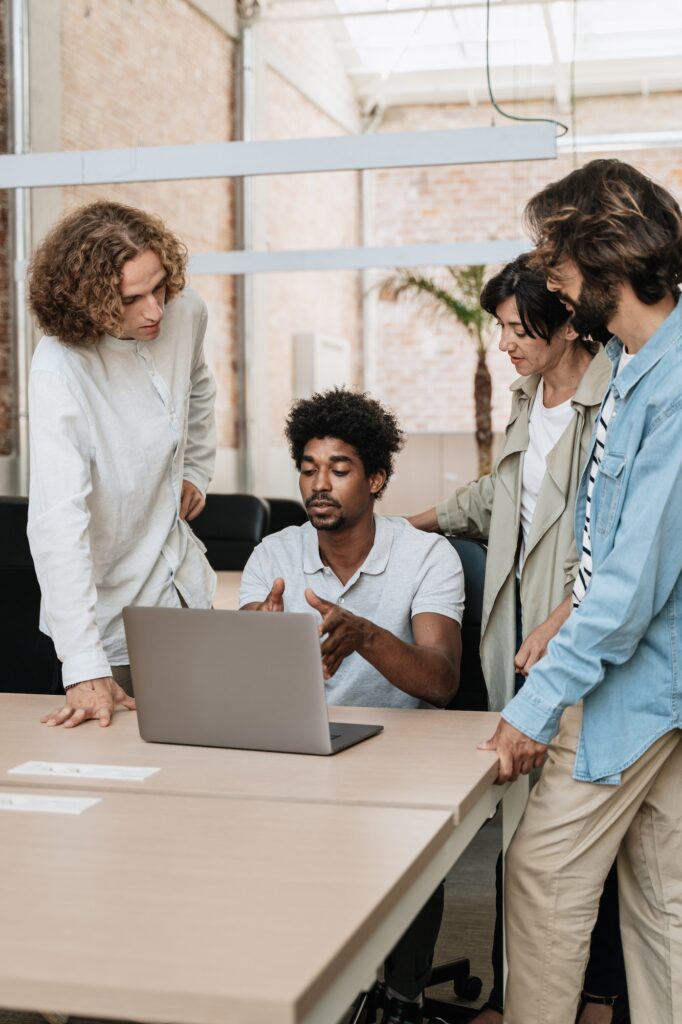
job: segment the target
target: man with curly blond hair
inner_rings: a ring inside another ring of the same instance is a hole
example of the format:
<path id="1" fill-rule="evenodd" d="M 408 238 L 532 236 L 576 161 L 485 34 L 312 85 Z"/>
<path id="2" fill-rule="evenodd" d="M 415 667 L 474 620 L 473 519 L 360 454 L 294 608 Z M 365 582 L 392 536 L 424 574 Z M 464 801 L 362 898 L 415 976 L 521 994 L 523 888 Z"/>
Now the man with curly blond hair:
<path id="1" fill-rule="evenodd" d="M 45 335 L 35 350 L 29 381 L 31 468 L 28 535 L 42 594 L 40 628 L 54 640 L 66 693 L 66 705 L 43 719 L 48 725 L 76 726 L 90 717 L 107 727 L 116 705 L 135 708 L 121 610 L 128 605 L 210 607 L 216 579 L 188 523 L 202 511 L 215 457 L 214 407 L 215 387 L 202 350 L 207 321 L 206 305 L 194 291 L 185 287 L 186 248 L 156 217 L 114 202 L 98 201 L 71 212 L 57 224 L 36 251 L 29 270 L 30 305 Z"/>

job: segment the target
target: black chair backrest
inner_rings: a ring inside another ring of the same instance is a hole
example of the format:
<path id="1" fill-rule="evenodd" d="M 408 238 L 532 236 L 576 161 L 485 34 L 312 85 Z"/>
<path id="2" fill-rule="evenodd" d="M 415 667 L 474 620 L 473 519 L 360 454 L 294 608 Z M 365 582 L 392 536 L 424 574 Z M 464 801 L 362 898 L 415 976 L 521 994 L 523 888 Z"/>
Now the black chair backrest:
<path id="1" fill-rule="evenodd" d="M 462 658 L 461 662 L 460 687 L 452 702 L 447 706 L 451 709 L 466 710 L 488 710 L 488 697 L 480 660 L 480 639 L 486 559 L 486 545 L 480 541 L 462 537 L 449 537 L 448 539 L 459 555 L 462 565 L 465 584 L 465 606 L 462 624 Z"/>
<path id="2" fill-rule="evenodd" d="M 304 524 L 309 520 L 304 507 L 299 501 L 286 498 L 268 498 L 267 502 L 270 509 L 270 518 L 269 527 L 267 531 L 268 535 L 278 532 L 290 526 L 299 526 Z"/>
<path id="3" fill-rule="evenodd" d="M 39 631 L 40 591 L 26 535 L 27 521 L 27 498 L 0 497 L 0 622 L 2 629 L 0 692 L 55 694 L 61 692 L 61 668 L 51 640 Z"/>
<path id="4" fill-rule="evenodd" d="M 242 570 L 250 555 L 267 531 L 269 519 L 269 508 L 266 502 L 259 498 L 248 494 L 207 494 L 206 507 L 190 526 L 206 547 L 208 559 L 214 570 Z"/>

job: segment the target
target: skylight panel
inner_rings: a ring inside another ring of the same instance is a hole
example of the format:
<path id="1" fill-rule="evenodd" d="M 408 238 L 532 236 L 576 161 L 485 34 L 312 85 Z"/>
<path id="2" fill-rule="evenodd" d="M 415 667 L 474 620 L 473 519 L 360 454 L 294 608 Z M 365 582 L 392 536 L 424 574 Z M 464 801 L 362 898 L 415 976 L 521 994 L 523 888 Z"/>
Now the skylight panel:
<path id="1" fill-rule="evenodd" d="M 572 0 L 549 0 L 533 3 L 492 0 L 490 23 L 490 60 L 494 78 L 494 67 L 531 68 L 554 63 L 553 45 L 559 61 L 569 63 L 575 55 L 576 63 L 682 55 L 682 0 L 580 0 L 576 9 Z M 354 72 L 387 75 L 485 67 L 486 5 L 474 6 L 467 0 L 423 0 L 334 0 L 338 9 L 343 13 L 346 36 L 356 50 L 345 58 Z M 355 17 L 360 11 L 386 10 L 385 14 Z"/>

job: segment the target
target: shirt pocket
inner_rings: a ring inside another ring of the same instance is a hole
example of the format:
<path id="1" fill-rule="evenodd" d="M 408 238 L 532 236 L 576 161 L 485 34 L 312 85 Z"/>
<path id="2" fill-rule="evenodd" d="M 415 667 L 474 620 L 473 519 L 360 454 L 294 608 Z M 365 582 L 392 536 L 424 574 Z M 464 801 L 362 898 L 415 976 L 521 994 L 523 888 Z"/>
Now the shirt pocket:
<path id="1" fill-rule="evenodd" d="M 599 474 L 600 482 L 595 524 L 597 533 L 601 535 L 606 535 L 612 530 L 620 504 L 620 500 L 624 476 L 625 456 L 617 453 L 605 453 L 599 467 Z"/>

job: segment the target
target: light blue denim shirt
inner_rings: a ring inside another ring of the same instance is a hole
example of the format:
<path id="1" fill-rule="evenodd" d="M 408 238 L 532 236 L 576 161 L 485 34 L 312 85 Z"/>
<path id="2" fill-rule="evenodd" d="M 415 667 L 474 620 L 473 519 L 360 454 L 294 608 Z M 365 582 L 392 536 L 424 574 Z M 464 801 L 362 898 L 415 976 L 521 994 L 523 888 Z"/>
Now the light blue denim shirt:
<path id="1" fill-rule="evenodd" d="M 548 744 L 557 733 L 562 710 L 583 700 L 583 720 L 573 775 L 578 780 L 618 785 L 621 772 L 635 761 L 661 736 L 682 724 L 682 300 L 676 308 L 616 378 L 622 346 L 614 337 L 606 348 L 614 365 L 610 385 L 616 403 L 608 428 L 604 455 L 593 487 L 591 529 L 593 575 L 586 596 L 549 645 L 545 658 L 532 669 L 524 686 L 503 712 L 503 718 L 534 740 Z M 577 496 L 575 527 L 577 548 L 581 552 L 591 454 Z"/>

